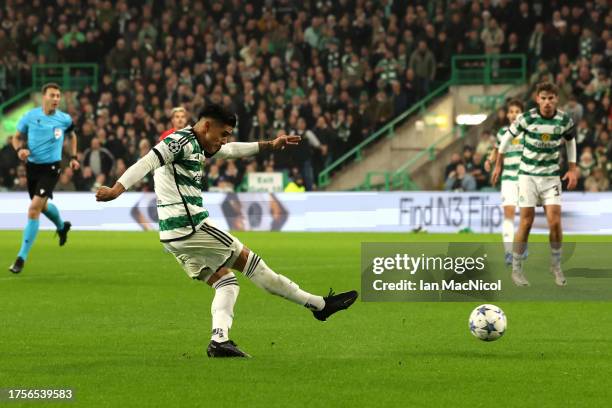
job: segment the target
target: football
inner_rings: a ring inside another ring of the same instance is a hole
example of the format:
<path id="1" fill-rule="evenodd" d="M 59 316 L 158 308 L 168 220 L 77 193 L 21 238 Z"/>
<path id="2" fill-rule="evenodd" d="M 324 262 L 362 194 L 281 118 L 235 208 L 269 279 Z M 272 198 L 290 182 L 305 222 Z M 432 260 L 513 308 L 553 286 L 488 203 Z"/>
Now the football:
<path id="1" fill-rule="evenodd" d="M 507 327 L 507 321 L 505 313 L 497 306 L 490 304 L 484 304 L 475 308 L 470 315 L 469 320 L 469 324 L 470 332 L 476 337 L 484 341 L 493 341 L 498 339 L 504 335 Z"/>

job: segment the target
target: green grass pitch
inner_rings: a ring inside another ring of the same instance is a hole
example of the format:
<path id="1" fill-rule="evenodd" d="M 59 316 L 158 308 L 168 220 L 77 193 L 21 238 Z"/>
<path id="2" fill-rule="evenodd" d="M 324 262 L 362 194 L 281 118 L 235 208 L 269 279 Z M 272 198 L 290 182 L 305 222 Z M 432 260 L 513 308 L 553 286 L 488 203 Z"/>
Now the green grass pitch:
<path id="1" fill-rule="evenodd" d="M 599 302 L 500 302 L 509 319 L 508 332 L 499 342 L 480 342 L 468 332 L 467 319 L 475 303 L 358 303 L 321 324 L 307 310 L 262 292 L 242 277 L 232 336 L 237 343 L 255 357 L 249 360 L 210 360 L 204 354 L 209 338 L 212 289 L 188 279 L 171 255 L 164 253 L 155 233 L 72 232 L 67 247 L 59 248 L 51 232 L 40 233 L 22 275 L 14 276 L 7 271 L 18 249 L 21 231 L 0 231 L 0 264 L 5 272 L 0 275 L 0 387 L 36 388 L 67 387 L 75 389 L 75 400 L 66 406 L 98 407 L 240 406 L 249 407 L 383 407 L 391 406 L 474 407 L 519 406 L 524 407 L 609 406 L 612 395 L 612 304 Z M 262 256 L 273 269 L 290 277 L 307 290 L 324 294 L 332 287 L 338 291 L 360 287 L 359 266 L 361 241 L 452 240 L 498 240 L 498 236 L 417 234 L 238 233 L 243 242 Z"/>

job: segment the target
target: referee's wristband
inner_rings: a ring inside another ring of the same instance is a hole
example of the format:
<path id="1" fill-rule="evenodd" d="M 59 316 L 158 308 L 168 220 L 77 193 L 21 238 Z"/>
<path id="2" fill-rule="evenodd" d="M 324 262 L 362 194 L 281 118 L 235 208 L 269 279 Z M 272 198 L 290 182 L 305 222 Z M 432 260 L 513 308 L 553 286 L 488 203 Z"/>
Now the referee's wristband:
<path id="1" fill-rule="evenodd" d="M 78 156 L 74 155 L 72 157 L 71 155 L 71 160 L 77 160 L 78 162 Z"/>

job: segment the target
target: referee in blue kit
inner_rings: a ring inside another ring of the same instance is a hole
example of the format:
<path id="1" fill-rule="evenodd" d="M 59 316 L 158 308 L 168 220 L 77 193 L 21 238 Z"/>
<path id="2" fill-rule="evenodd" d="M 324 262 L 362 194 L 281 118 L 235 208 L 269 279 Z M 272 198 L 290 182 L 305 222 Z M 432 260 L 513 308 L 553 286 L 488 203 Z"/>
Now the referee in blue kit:
<path id="1" fill-rule="evenodd" d="M 31 110 L 22 117 L 17 126 L 17 132 L 13 140 L 13 145 L 16 150 L 20 160 L 27 160 L 26 166 L 27 174 L 28 190 L 31 201 L 28 210 L 28 221 L 24 230 L 21 247 L 16 260 L 9 270 L 14 273 L 21 272 L 39 230 L 39 218 L 41 212 L 55 224 L 59 238 L 59 245 L 62 246 L 66 243 L 68 231 L 72 228 L 70 222 L 62 220 L 58 208 L 47 200 L 53 197 L 53 191 L 61 173 L 60 165 L 64 138 L 65 133 L 71 135 L 71 158 L 70 165 L 73 170 L 78 170 L 80 166 L 77 157 L 77 137 L 73 130 L 73 123 L 71 117 L 58 109 L 61 97 L 61 90 L 58 84 L 49 83 L 42 86 L 42 106 Z"/>

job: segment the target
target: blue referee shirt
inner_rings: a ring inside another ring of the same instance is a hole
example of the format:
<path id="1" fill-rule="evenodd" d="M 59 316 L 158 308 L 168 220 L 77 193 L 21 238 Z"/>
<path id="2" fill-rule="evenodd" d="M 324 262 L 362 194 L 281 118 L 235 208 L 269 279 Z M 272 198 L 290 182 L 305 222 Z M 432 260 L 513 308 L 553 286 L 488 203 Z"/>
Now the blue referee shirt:
<path id="1" fill-rule="evenodd" d="M 70 133 L 73 129 L 73 125 L 71 117 L 66 113 L 56 110 L 52 115 L 47 115 L 43 112 L 42 107 L 38 107 L 31 110 L 24 115 L 17 124 L 17 130 L 22 134 L 27 136 L 28 149 L 31 151 L 27 161 L 38 164 L 45 164 L 57 162 L 61 160 L 63 142 L 65 133 Z"/>

